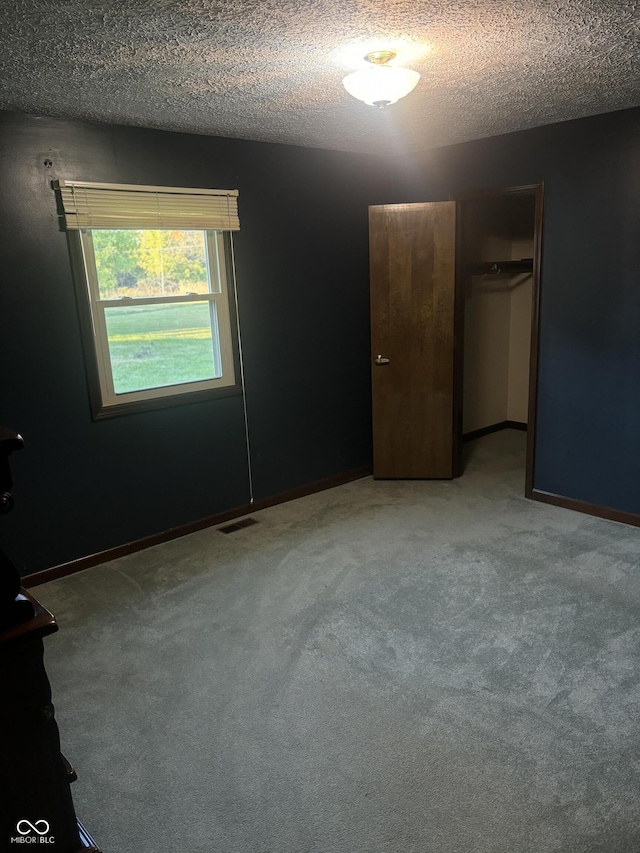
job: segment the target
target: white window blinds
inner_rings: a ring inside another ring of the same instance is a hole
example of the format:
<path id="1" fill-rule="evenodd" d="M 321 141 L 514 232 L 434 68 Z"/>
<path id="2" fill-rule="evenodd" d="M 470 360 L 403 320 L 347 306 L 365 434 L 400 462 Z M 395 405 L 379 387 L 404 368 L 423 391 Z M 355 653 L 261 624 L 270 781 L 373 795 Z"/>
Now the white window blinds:
<path id="1" fill-rule="evenodd" d="M 75 229 L 200 230 L 216 230 L 235 231 L 240 229 L 237 206 L 238 190 L 191 189 L 134 185 L 92 183 L 59 180 L 57 184 L 63 206 L 66 229 Z"/>

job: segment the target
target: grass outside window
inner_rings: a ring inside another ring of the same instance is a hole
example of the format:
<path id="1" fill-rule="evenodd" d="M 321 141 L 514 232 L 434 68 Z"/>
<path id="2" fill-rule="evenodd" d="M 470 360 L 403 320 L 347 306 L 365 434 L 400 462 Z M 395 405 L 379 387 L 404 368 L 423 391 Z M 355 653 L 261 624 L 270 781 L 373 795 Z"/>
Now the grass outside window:
<path id="1" fill-rule="evenodd" d="M 79 232 L 85 283 L 88 300 L 100 399 L 98 416 L 134 410 L 136 404 L 148 409 L 153 401 L 174 404 L 183 396 L 236 387 L 230 298 L 231 278 L 226 236 L 221 232 L 185 230 L 83 229 Z"/>

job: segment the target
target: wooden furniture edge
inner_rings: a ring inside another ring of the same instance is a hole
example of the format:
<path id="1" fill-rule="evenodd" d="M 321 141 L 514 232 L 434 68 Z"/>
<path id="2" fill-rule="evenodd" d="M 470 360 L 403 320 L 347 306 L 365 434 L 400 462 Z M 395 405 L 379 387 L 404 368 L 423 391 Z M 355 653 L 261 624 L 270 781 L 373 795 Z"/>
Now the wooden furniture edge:
<path id="1" fill-rule="evenodd" d="M 32 633 L 43 637 L 49 635 L 58 631 L 58 624 L 53 614 L 49 611 L 25 589 L 24 584 L 20 591 L 22 595 L 30 601 L 34 609 L 34 614 L 28 618 L 18 622 L 0 633 L 0 642 L 6 642 L 17 639 Z"/>
<path id="2" fill-rule="evenodd" d="M 79 853 L 101 853 L 101 852 L 96 843 L 80 819 L 77 818 L 77 825 L 81 843 L 81 847 Z"/>

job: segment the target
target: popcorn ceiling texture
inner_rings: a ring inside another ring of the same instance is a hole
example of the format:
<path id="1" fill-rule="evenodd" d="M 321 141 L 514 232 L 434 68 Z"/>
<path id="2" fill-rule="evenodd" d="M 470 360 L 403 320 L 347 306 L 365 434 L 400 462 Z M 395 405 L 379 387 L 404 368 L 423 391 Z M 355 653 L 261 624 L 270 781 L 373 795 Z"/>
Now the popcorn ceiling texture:
<path id="1" fill-rule="evenodd" d="M 0 108 L 14 111 L 359 152 L 404 153 L 639 105 L 638 69 L 640 54 L 640 3 L 608 0 L 534 0 L 519 4 L 508 0 L 425 0 L 171 0 L 132 0 L 116 3 L 94 0 L 18 0 L 0 5 Z M 343 75 L 363 65 L 362 57 L 370 48 L 399 45 L 399 59 L 422 74 L 418 87 L 407 99 L 380 112 L 348 96 L 341 83 Z"/>

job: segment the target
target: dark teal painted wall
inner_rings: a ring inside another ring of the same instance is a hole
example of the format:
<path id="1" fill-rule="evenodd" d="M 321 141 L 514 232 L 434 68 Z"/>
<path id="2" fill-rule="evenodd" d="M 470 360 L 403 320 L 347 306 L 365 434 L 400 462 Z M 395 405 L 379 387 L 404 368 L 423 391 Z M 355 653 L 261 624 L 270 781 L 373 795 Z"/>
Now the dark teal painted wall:
<path id="1" fill-rule="evenodd" d="M 436 150 L 420 157 L 395 162 L 341 153 L 7 114 L 0 115 L 0 244 L 2 255 L 0 298 L 1 422 L 24 432 L 28 448 L 13 457 L 16 509 L 0 521 L 0 540 L 23 571 L 34 571 L 150 535 L 245 503 L 248 495 L 241 400 L 230 398 L 98 422 L 91 421 L 76 308 L 64 234 L 59 231 L 50 179 L 57 177 L 130 183 L 239 188 L 242 230 L 236 239 L 237 272 L 257 499 L 364 465 L 371 460 L 367 232 L 367 204 L 445 199 L 454 191 L 545 181 L 538 424 L 534 486 L 543 491 L 640 514 L 640 159 L 640 110 L 630 110 Z"/>
<path id="2" fill-rule="evenodd" d="M 0 289 L 0 422 L 23 433 L 26 449 L 13 457 L 15 510 L 0 521 L 0 541 L 24 573 L 40 570 L 245 504 L 249 496 L 241 397 L 234 397 L 96 422 L 91 419 L 76 306 L 65 235 L 59 230 L 52 178 L 144 184 L 238 188 L 242 231 L 234 238 L 256 497 L 262 498 L 368 464 L 371 459 L 370 424 L 367 205 L 388 199 L 390 170 L 386 161 L 343 153 L 9 114 L 0 114 L 0 240 L 3 279 Z"/>
<path id="3" fill-rule="evenodd" d="M 397 165 L 394 201 L 446 200 L 450 192 L 484 188 L 516 186 L 541 181 L 545 184 L 541 298 L 537 433 L 534 478 L 534 488 L 621 511 L 640 513 L 640 110 L 633 109 L 440 149 Z"/>

